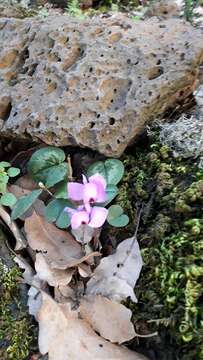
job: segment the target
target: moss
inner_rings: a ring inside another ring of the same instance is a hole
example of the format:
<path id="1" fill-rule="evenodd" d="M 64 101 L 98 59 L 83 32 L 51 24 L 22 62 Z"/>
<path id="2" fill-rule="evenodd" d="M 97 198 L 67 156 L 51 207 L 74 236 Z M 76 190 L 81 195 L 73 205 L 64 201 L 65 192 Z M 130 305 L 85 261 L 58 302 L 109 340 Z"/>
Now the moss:
<path id="1" fill-rule="evenodd" d="M 198 360 L 203 359 L 203 333 L 202 329 L 203 313 L 202 299 L 203 295 L 202 285 L 203 275 L 203 216 L 202 212 L 203 198 L 203 172 L 196 168 L 192 161 L 180 158 L 174 158 L 167 146 L 163 146 L 157 142 L 157 136 L 146 139 L 135 148 L 130 150 L 131 154 L 123 157 L 126 170 L 117 201 L 131 217 L 131 224 L 128 231 L 132 233 L 135 226 L 135 214 L 137 205 L 142 207 L 142 218 L 138 236 L 142 251 L 145 264 L 136 291 L 139 300 L 138 304 L 128 303 L 133 312 L 133 318 L 138 333 L 147 333 L 158 331 L 159 336 L 143 339 L 143 337 L 129 346 L 138 350 L 148 349 L 148 355 L 163 360 Z M 120 231 L 118 235 L 120 240 Z"/>
<path id="2" fill-rule="evenodd" d="M 28 359 L 28 356 L 35 346 L 34 334 L 33 332 L 34 328 L 31 319 L 27 313 L 26 306 L 21 302 L 22 295 L 18 280 L 21 275 L 21 273 L 17 266 L 10 269 L 0 261 L 0 278 L 1 282 L 0 289 L 0 294 L 1 298 L 0 305 L 0 342 L 1 346 L 0 351 L 0 358 L 3 359 L 21 360 Z"/>

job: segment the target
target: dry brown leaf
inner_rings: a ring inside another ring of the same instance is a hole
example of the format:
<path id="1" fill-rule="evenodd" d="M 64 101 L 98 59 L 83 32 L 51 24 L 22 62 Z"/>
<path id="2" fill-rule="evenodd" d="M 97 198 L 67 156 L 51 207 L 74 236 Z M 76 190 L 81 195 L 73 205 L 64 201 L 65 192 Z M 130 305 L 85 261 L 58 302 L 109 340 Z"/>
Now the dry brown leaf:
<path id="1" fill-rule="evenodd" d="M 63 270 L 59 269 L 51 269 L 49 265 L 47 263 L 45 258 L 43 254 L 39 253 L 36 254 L 35 269 L 40 280 L 46 281 L 49 285 L 55 287 L 68 285 L 72 279 L 72 277 L 75 271 L 74 269 L 67 269 Z"/>
<path id="2" fill-rule="evenodd" d="M 133 238 L 128 238 L 118 245 L 115 253 L 107 257 L 103 258 L 98 266 L 95 270 L 91 279 L 88 281 L 86 295 L 100 295 L 106 296 L 113 300 L 120 302 L 130 296 L 133 301 L 137 302 L 133 289 L 139 277 L 140 272 L 142 267 L 142 259 L 139 247 L 139 245 L 135 236 L 131 237 Z"/>
<path id="3" fill-rule="evenodd" d="M 43 286 L 43 282 L 39 279 L 37 275 L 33 276 L 32 285 L 30 288 L 28 292 L 28 302 L 27 304 L 29 309 L 29 313 L 35 317 L 36 318 L 39 311 L 41 307 L 42 303 L 42 295 L 40 290 Z"/>
<path id="4" fill-rule="evenodd" d="M 90 258 L 98 255 L 97 251 L 93 253 L 85 256 L 83 254 L 81 245 L 75 240 L 71 234 L 66 231 L 60 230 L 56 226 L 45 221 L 44 217 L 38 216 L 34 211 L 32 216 L 25 220 L 25 230 L 28 242 L 31 248 L 34 250 L 42 251 L 47 262 L 51 268 L 60 269 L 66 269 L 70 267 L 74 267 Z"/>
<path id="5" fill-rule="evenodd" d="M 33 280 L 34 275 L 35 273 L 33 269 L 27 261 L 20 255 L 19 255 L 15 257 L 14 260 L 18 265 L 20 268 L 24 270 L 23 275 L 23 277 L 25 281 L 27 284 L 31 284 Z"/>
<path id="6" fill-rule="evenodd" d="M 71 311 L 70 304 L 59 304 L 46 294 L 42 292 L 42 305 L 38 314 L 37 319 L 39 323 L 39 347 L 40 351 L 43 355 L 48 353 L 50 360 L 97 360 L 101 359 L 110 360 L 146 360 L 145 357 L 124 347 L 118 345 L 112 344 L 96 334 L 88 323 L 78 317 L 78 311 Z"/>
<path id="7" fill-rule="evenodd" d="M 38 186 L 34 180 L 28 175 L 25 175 L 21 177 L 16 180 L 15 185 L 18 185 L 19 187 L 24 189 L 25 190 L 33 191 L 34 190 L 38 188 Z"/>
<path id="8" fill-rule="evenodd" d="M 26 218 L 31 216 L 34 210 L 37 214 L 43 216 L 44 214 L 45 207 L 44 203 L 40 199 L 36 199 L 36 200 L 32 205 L 24 214 L 20 216 L 20 219 L 24 221 Z M 9 185 L 8 189 L 12 194 L 16 196 L 17 199 L 30 193 L 30 190 L 23 188 L 17 185 Z"/>
<path id="9" fill-rule="evenodd" d="M 81 317 L 89 323 L 93 328 L 96 331 L 104 338 L 114 343 L 118 343 L 120 344 L 131 339 L 135 337 L 136 335 L 131 319 L 132 314 L 131 310 L 126 308 L 125 306 L 112 301 L 102 296 L 95 296 L 83 297 L 79 309 Z"/>
<path id="10" fill-rule="evenodd" d="M 82 263 L 78 265 L 78 271 L 80 275 L 80 276 L 85 277 L 83 278 L 89 277 L 93 274 L 92 273 L 90 266 L 86 264 Z"/>

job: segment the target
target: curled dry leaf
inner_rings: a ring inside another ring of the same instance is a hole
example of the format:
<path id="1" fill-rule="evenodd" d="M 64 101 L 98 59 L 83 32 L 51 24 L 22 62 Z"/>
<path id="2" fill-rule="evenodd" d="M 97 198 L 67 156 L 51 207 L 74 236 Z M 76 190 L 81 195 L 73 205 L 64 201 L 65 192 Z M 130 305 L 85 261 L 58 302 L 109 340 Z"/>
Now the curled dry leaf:
<path id="1" fill-rule="evenodd" d="M 132 301 L 136 301 L 133 289 L 139 277 L 140 272 L 142 267 L 142 259 L 139 247 L 139 245 L 135 236 L 131 237 L 133 238 L 128 238 L 118 245 L 115 253 L 107 257 L 102 259 L 99 265 L 95 270 L 91 279 L 88 281 L 86 295 L 98 295 L 100 294 L 108 297 L 111 299 L 119 302 L 125 299 L 129 296 L 131 297 Z"/>
<path id="2" fill-rule="evenodd" d="M 27 242 L 23 234 L 18 227 L 18 226 L 15 221 L 12 221 L 10 215 L 2 205 L 0 205 L 0 217 L 5 223 L 9 228 L 16 240 L 15 251 L 18 251 L 23 249 L 27 247 Z"/>
<path id="3" fill-rule="evenodd" d="M 84 297 L 81 301 L 80 307 L 79 309 L 81 317 L 89 323 L 95 331 L 96 331 L 104 338 L 113 342 L 120 344 L 131 339 L 135 337 L 136 335 L 133 325 L 131 321 L 132 312 L 123 305 L 112 301 L 102 296 L 98 295 L 99 296 L 92 296 Z"/>
<path id="4" fill-rule="evenodd" d="M 56 226 L 45 221 L 44 217 L 38 216 L 34 211 L 32 216 L 25 220 L 25 230 L 28 242 L 31 248 L 34 250 L 42 251 L 47 262 L 52 269 L 65 269 L 76 266 L 81 263 L 87 260 L 99 255 L 99 253 L 95 252 L 84 256 L 81 245 L 75 240 L 71 234 L 66 231 L 57 228 Z"/>
<path id="5" fill-rule="evenodd" d="M 42 295 L 40 289 L 42 289 L 43 285 L 43 281 L 40 280 L 36 274 L 33 278 L 32 285 L 29 290 L 28 293 L 28 302 L 27 304 L 29 309 L 29 313 L 35 317 L 36 318 L 39 311 L 41 307 L 42 303 Z"/>
<path id="6" fill-rule="evenodd" d="M 96 334 L 87 322 L 79 318 L 77 311 L 71 311 L 70 304 L 61 304 L 57 303 L 50 297 L 46 294 L 42 292 L 42 305 L 37 317 L 39 324 L 39 347 L 40 351 L 44 356 L 47 352 L 49 356 L 49 360 L 93 360 L 97 359 L 142 360 L 146 359 L 145 357 L 124 347 L 118 345 L 112 344 Z"/>
<path id="7" fill-rule="evenodd" d="M 23 277 L 25 281 L 27 284 L 31 284 L 33 280 L 34 275 L 35 273 L 33 269 L 27 261 L 20 255 L 19 255 L 14 258 L 15 263 L 17 263 L 20 268 L 20 269 L 24 270 L 23 275 Z"/>
<path id="8" fill-rule="evenodd" d="M 68 285 L 71 280 L 73 275 L 75 271 L 74 269 L 67 269 L 63 270 L 59 269 L 51 269 L 51 268 L 46 261 L 46 260 L 43 254 L 39 253 L 36 254 L 35 269 L 40 280 L 42 280 L 46 282 L 51 286 L 55 287 Z"/>

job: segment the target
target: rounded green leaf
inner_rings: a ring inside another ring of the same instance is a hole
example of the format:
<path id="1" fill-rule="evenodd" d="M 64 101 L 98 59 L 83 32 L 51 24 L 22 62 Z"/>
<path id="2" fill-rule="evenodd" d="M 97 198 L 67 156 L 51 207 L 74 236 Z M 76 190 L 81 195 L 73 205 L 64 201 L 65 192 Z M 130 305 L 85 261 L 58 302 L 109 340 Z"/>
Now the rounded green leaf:
<path id="1" fill-rule="evenodd" d="M 46 206 L 45 211 L 45 217 L 48 222 L 56 222 L 56 225 L 58 222 L 61 226 L 62 222 L 66 228 L 65 223 L 67 224 L 68 223 L 68 219 L 67 221 L 65 221 L 65 217 L 69 219 L 69 224 L 70 224 L 70 220 L 68 215 L 67 212 L 64 211 L 65 207 L 69 207 L 73 208 L 73 204 L 69 201 L 64 199 L 54 199 Z"/>
<path id="2" fill-rule="evenodd" d="M 62 212 L 61 213 L 57 219 L 56 223 L 57 227 L 64 229 L 69 227 L 70 223 L 70 218 L 67 212 L 64 211 Z"/>
<path id="3" fill-rule="evenodd" d="M 108 159 L 105 161 L 105 165 L 107 176 L 107 183 L 116 185 L 122 179 L 124 172 L 124 166 L 122 162 L 120 160 L 116 159 Z"/>
<path id="4" fill-rule="evenodd" d="M 26 212 L 40 195 L 42 191 L 41 189 L 37 189 L 22 197 L 18 199 L 16 203 L 13 208 L 11 215 L 11 219 L 14 220 L 18 218 Z"/>
<path id="5" fill-rule="evenodd" d="M 65 181 L 58 183 L 55 187 L 55 192 L 54 194 L 55 198 L 60 199 L 60 198 L 65 199 L 69 198 L 68 197 L 67 188 L 67 181 Z"/>
<path id="6" fill-rule="evenodd" d="M 55 147 L 50 146 L 38 150 L 34 153 L 29 161 L 28 166 L 28 171 L 36 182 L 43 182 L 45 185 L 47 181 L 51 185 L 46 187 L 50 187 L 63 179 L 66 173 L 67 175 L 68 169 L 67 164 L 63 163 L 65 159 L 65 154 L 63 150 Z M 63 170 L 56 167 L 63 164 Z M 54 171 L 53 176 L 55 180 L 53 181 L 51 180 L 52 176 L 52 171 Z M 61 170 L 63 174 L 63 177 L 59 175 Z M 66 171 L 64 170 L 66 167 Z"/>
<path id="7" fill-rule="evenodd" d="M 110 221 L 108 221 L 110 225 L 111 225 L 115 227 L 122 227 L 126 226 L 129 222 L 129 217 L 127 215 L 123 214 L 117 218 Z"/>
<path id="8" fill-rule="evenodd" d="M 121 206 L 119 205 L 113 205 L 109 207 L 108 211 L 108 215 L 107 220 L 110 221 L 118 217 L 123 214 L 123 210 Z"/>
<path id="9" fill-rule="evenodd" d="M 7 173 L 9 176 L 10 177 L 14 177 L 18 175 L 19 175 L 20 171 L 20 169 L 15 167 L 10 167 L 7 172 Z"/>
<path id="10" fill-rule="evenodd" d="M 116 159 L 108 159 L 104 162 L 100 161 L 95 163 L 90 166 L 87 172 L 87 176 L 89 177 L 94 174 L 98 173 L 104 177 L 107 183 L 108 184 L 112 184 L 116 185 L 121 179 L 123 177 L 124 171 L 124 166 L 122 162 L 120 160 Z"/>
<path id="11" fill-rule="evenodd" d="M 51 167 L 48 172 L 47 175 L 45 185 L 48 189 L 49 188 L 60 182 L 65 178 L 67 177 L 67 164 L 63 163 L 62 164 L 55 166 Z"/>
<path id="12" fill-rule="evenodd" d="M 96 162 L 89 167 L 87 171 L 87 176 L 89 177 L 97 173 L 98 173 L 104 177 L 107 182 L 106 174 L 105 165 L 104 167 L 104 162 L 100 161 L 99 161 L 97 162 Z"/>
<path id="13" fill-rule="evenodd" d="M 119 205 L 113 205 L 108 209 L 108 213 L 107 220 L 109 224 L 115 227 L 123 227 L 127 225 L 129 221 L 129 217 L 127 215 L 123 214 L 123 210 L 121 206 Z"/>
<path id="14" fill-rule="evenodd" d="M 106 190 L 107 196 L 107 200 L 101 205 L 105 206 L 107 205 L 117 196 L 118 192 L 118 187 L 116 185 L 110 184 L 108 186 L 107 184 Z"/>
<path id="15" fill-rule="evenodd" d="M 16 197 L 11 193 L 7 192 L 3 194 L 0 200 L 1 204 L 5 206 L 8 206 L 12 208 L 15 204 L 17 200 Z"/>
<path id="16" fill-rule="evenodd" d="M 5 161 L 1 161 L 0 164 L 0 168 L 6 168 L 11 166 L 11 164 L 10 163 Z"/>

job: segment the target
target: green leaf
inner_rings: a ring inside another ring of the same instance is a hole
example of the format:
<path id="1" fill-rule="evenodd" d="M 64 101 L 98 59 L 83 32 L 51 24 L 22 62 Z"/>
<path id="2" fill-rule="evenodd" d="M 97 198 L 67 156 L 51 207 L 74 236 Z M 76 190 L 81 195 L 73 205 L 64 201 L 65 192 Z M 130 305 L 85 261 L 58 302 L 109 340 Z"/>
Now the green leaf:
<path id="1" fill-rule="evenodd" d="M 7 192 L 3 194 L 0 200 L 0 203 L 5 206 L 8 206 L 12 208 L 15 204 L 17 200 L 15 196 L 11 193 Z"/>
<path id="2" fill-rule="evenodd" d="M 110 221 L 108 221 L 110 225 L 114 226 L 115 227 L 125 227 L 129 222 L 129 218 L 126 214 L 122 214 L 122 215 L 115 219 Z"/>
<path id="3" fill-rule="evenodd" d="M 46 206 L 45 211 L 45 217 L 48 222 L 56 222 L 56 225 L 61 228 L 65 228 L 69 226 L 70 224 L 70 219 L 68 214 L 64 211 L 65 207 L 69 207 L 74 208 L 72 203 L 68 200 L 62 199 L 54 199 Z"/>
<path id="4" fill-rule="evenodd" d="M 110 203 L 117 195 L 118 193 L 118 187 L 115 185 L 109 184 L 108 186 L 107 184 L 106 191 L 107 195 L 107 199 L 103 204 L 102 202 L 102 206 L 104 206 L 104 207 Z"/>
<path id="5" fill-rule="evenodd" d="M 62 163 L 62 164 L 55 166 L 52 167 L 49 171 L 47 175 L 46 182 L 45 181 L 45 186 L 48 188 L 53 186 L 63 180 L 67 175 L 67 165 L 66 163 Z"/>
<path id="6" fill-rule="evenodd" d="M 6 168 L 11 166 L 11 164 L 10 163 L 5 161 L 1 161 L 0 164 L 0 168 Z"/>
<path id="7" fill-rule="evenodd" d="M 98 173 L 104 177 L 107 183 L 108 184 L 112 184 L 116 185 L 121 179 L 123 177 L 124 171 L 124 166 L 122 162 L 120 160 L 116 159 L 108 159 L 104 162 L 100 161 L 95 163 L 90 166 L 87 172 L 87 176 L 89 177 L 94 174 Z"/>
<path id="8" fill-rule="evenodd" d="M 49 146 L 51 147 L 46 147 L 38 150 L 34 153 L 29 161 L 28 166 L 28 171 L 36 182 L 40 182 L 44 183 L 47 187 L 51 187 L 62 180 L 67 176 L 68 172 L 68 168 L 66 163 L 64 163 L 65 155 L 64 151 L 58 148 Z"/>
<path id="9" fill-rule="evenodd" d="M 65 181 L 58 183 L 55 187 L 55 191 L 54 195 L 57 199 L 59 198 L 66 199 L 68 198 L 67 187 L 67 181 Z"/>
<path id="10" fill-rule="evenodd" d="M 124 166 L 122 162 L 120 160 L 116 159 L 107 159 L 105 162 L 105 166 L 107 174 L 107 183 L 116 185 L 122 178 L 124 174 Z"/>
<path id="11" fill-rule="evenodd" d="M 11 214 L 11 219 L 14 220 L 18 218 L 26 212 L 40 195 L 42 191 L 42 189 L 39 189 L 35 190 L 30 193 L 29 194 L 22 197 L 17 200 L 16 204 L 15 204 Z"/>
<path id="12" fill-rule="evenodd" d="M 10 177 L 14 177 L 18 175 L 19 175 L 20 171 L 21 170 L 15 167 L 10 167 L 7 172 L 7 173 L 9 176 Z"/>
<path id="13" fill-rule="evenodd" d="M 127 215 L 123 214 L 123 210 L 121 206 L 117 205 L 113 205 L 108 209 L 108 213 L 107 220 L 109 224 L 115 227 L 123 227 L 127 225 L 129 221 L 129 217 Z"/>
<path id="14" fill-rule="evenodd" d="M 67 212 L 64 211 L 62 212 L 61 213 L 57 219 L 56 223 L 57 227 L 64 229 L 64 228 L 68 228 L 70 225 L 70 218 Z"/>

